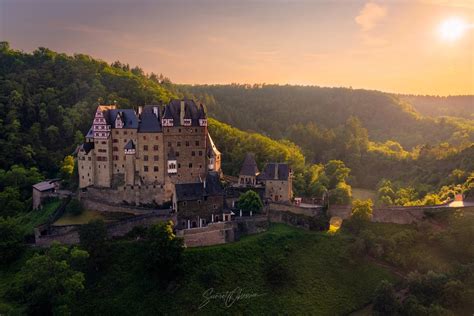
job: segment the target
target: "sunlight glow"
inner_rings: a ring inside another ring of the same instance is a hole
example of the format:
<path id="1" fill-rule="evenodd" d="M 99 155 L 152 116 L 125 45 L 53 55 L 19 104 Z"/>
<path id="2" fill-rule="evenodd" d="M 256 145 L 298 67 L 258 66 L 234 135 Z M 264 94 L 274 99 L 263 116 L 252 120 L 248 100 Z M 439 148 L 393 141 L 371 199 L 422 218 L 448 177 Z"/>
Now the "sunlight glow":
<path id="1" fill-rule="evenodd" d="M 442 39 L 445 40 L 450 41 L 454 41 L 460 39 L 468 28 L 469 28 L 469 26 L 466 22 L 459 18 L 454 17 L 446 20 L 441 23 L 439 27 L 439 33 Z"/>

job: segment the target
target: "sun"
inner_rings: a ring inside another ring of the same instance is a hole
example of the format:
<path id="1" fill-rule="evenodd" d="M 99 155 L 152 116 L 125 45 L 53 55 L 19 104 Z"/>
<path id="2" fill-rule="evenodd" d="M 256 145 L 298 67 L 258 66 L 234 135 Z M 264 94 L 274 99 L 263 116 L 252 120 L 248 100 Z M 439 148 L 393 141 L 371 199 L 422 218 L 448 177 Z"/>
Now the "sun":
<path id="1" fill-rule="evenodd" d="M 469 26 L 465 21 L 460 18 L 458 18 L 454 17 L 446 20 L 441 23 L 439 27 L 439 33 L 442 39 L 445 40 L 450 41 L 454 41 L 460 39 L 468 28 L 469 28 Z"/>

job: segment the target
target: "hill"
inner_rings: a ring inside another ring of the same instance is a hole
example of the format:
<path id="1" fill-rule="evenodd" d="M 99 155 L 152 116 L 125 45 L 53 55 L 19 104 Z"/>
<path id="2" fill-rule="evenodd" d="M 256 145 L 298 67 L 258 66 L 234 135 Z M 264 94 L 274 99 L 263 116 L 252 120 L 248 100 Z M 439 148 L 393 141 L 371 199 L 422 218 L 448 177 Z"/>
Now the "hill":
<path id="1" fill-rule="evenodd" d="M 473 120 L 474 118 L 474 96 L 470 95 L 460 96 L 449 96 L 445 97 L 435 96 L 409 95 L 399 95 L 400 99 L 407 101 L 420 113 L 425 116 L 437 117 L 442 116 L 447 116 L 456 117 Z"/>
<path id="2" fill-rule="evenodd" d="M 322 129 L 333 129 L 343 124 L 351 117 L 357 117 L 368 131 L 369 138 L 374 141 L 381 142 L 392 140 L 399 142 L 404 148 L 411 148 L 417 145 L 428 144 L 432 145 L 444 142 L 460 142 L 456 133 L 460 131 L 467 131 L 469 141 L 474 141 L 474 122 L 470 121 L 463 124 L 452 120 L 440 120 L 422 116 L 415 110 L 411 104 L 397 96 L 377 91 L 342 88 L 325 88 L 314 86 L 245 85 L 233 84 L 231 85 L 185 85 L 179 87 L 185 95 L 193 95 L 206 101 L 210 112 L 217 119 L 241 129 L 259 132 L 274 138 L 283 138 L 288 137 L 293 126 L 311 123 Z"/>

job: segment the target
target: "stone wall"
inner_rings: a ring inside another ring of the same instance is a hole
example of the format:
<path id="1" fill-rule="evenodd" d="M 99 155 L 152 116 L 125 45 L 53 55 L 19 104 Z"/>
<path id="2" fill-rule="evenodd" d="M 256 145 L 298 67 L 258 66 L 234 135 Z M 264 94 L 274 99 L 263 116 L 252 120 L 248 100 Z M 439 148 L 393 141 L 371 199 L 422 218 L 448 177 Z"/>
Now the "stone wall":
<path id="1" fill-rule="evenodd" d="M 114 204 L 105 203 L 101 200 L 90 198 L 82 198 L 81 201 L 85 209 L 97 211 L 102 212 L 113 212 L 130 213 L 136 215 L 140 215 L 155 212 L 160 210 L 158 209 L 144 208 L 133 206 Z"/>
<path id="2" fill-rule="evenodd" d="M 80 198 L 90 198 L 105 202 L 106 203 L 118 205 L 123 204 L 124 201 L 132 205 L 151 205 L 153 204 L 160 205 L 171 200 L 173 189 L 172 184 L 168 182 L 167 184 L 153 184 L 137 186 L 126 185 L 119 187 L 116 189 L 108 188 L 88 187 L 86 191 L 80 193 Z"/>
<path id="3" fill-rule="evenodd" d="M 292 204 L 286 203 L 281 203 L 271 202 L 265 207 L 269 210 L 283 212 L 289 212 L 297 214 L 300 214 L 308 216 L 316 216 L 322 213 L 323 209 L 324 208 L 320 206 L 316 206 L 311 208 L 301 207 Z"/>
<path id="4" fill-rule="evenodd" d="M 81 225 L 64 225 L 66 226 L 61 226 L 39 227 L 35 229 L 35 244 L 38 246 L 49 246 L 54 242 L 58 242 L 62 244 L 75 244 L 79 243 L 79 235 L 78 230 Z M 164 214 L 157 212 L 146 214 L 117 222 L 113 223 L 107 225 L 107 234 L 109 238 L 118 237 L 125 235 L 135 227 L 141 226 L 148 227 L 156 223 L 168 221 L 170 220 L 176 223 L 176 218 L 175 214 L 164 215 Z"/>
<path id="5" fill-rule="evenodd" d="M 302 214 L 297 214 L 292 212 L 286 211 L 276 210 L 270 209 L 272 210 L 268 210 L 268 220 L 273 223 L 283 223 L 292 226 L 302 228 L 308 230 L 324 230 L 328 228 L 328 221 L 322 212 L 314 216 L 310 216 Z"/>
<path id="6" fill-rule="evenodd" d="M 186 247 L 193 247 L 214 245 L 218 244 L 222 244 L 239 240 L 242 236 L 264 232 L 268 229 L 269 223 L 266 216 L 256 216 L 252 217 L 244 217 L 235 219 L 234 221 L 211 223 L 207 226 L 202 228 L 196 228 L 181 230 L 178 231 L 177 236 L 184 238 L 184 240 Z"/>

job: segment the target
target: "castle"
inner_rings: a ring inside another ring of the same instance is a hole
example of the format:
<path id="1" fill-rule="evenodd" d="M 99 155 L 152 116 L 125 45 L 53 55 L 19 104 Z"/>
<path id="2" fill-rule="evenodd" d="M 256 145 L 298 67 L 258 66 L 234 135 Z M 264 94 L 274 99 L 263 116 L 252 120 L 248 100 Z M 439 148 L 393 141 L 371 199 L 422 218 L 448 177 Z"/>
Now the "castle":
<path id="1" fill-rule="evenodd" d="M 182 229 L 206 226 L 209 222 L 231 221 L 232 209 L 239 194 L 249 189 L 260 190 L 262 199 L 288 202 L 292 197 L 291 171 L 287 164 L 275 163 L 267 165 L 264 171 L 260 174 L 252 155 L 248 155 L 245 159 L 232 203 L 227 199 L 229 195 L 221 186 L 221 154 L 214 143 L 207 129 L 207 115 L 203 105 L 186 100 L 173 100 L 164 106 L 158 105 L 149 105 L 139 107 L 137 111 L 130 109 L 117 109 L 116 105 L 98 105 L 92 125 L 77 153 L 78 160 L 79 188 L 90 197 L 114 204 L 127 204 L 137 206 L 151 206 L 157 208 L 170 208 L 178 213 L 177 228 Z"/>

